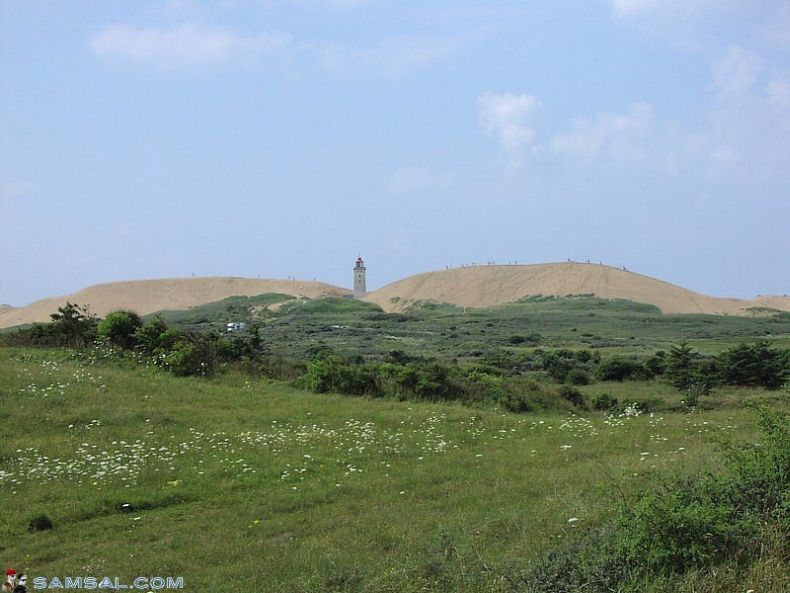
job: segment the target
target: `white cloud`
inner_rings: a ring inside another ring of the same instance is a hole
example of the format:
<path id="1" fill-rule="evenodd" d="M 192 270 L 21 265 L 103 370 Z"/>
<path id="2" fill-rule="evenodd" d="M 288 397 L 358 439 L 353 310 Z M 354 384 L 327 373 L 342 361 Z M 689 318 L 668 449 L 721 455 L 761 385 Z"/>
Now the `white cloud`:
<path id="1" fill-rule="evenodd" d="M 714 172 L 721 176 L 742 175 L 766 177 L 787 176 L 786 162 L 790 162 L 790 80 L 787 72 L 773 66 L 757 53 L 733 46 L 729 48 L 723 57 L 712 64 L 712 74 L 718 90 L 717 100 L 710 116 L 709 146 L 710 162 Z"/>
<path id="2" fill-rule="evenodd" d="M 533 96 L 529 94 L 506 94 L 486 93 L 478 99 L 480 125 L 486 134 L 495 138 L 513 158 L 519 159 L 524 150 L 538 151 L 534 121 L 536 112 L 540 106 L 540 102 Z"/>
<path id="3" fill-rule="evenodd" d="M 398 170 L 391 178 L 388 185 L 389 192 L 395 194 L 406 194 L 430 191 L 439 191 L 447 189 L 450 184 L 450 180 L 448 176 L 443 174 L 438 174 L 421 167 L 405 167 Z"/>
<path id="4" fill-rule="evenodd" d="M 622 18 L 645 16 L 662 16 L 667 15 L 676 16 L 690 16 L 714 5 L 714 0 L 609 0 L 610 7 L 615 15 Z M 722 3 L 731 4 L 733 0 L 718 0 L 720 7 Z"/>
<path id="5" fill-rule="evenodd" d="M 345 72 L 361 69 L 391 75 L 400 75 L 429 65 L 450 55 L 462 42 L 458 39 L 423 36 L 394 36 L 381 39 L 375 44 L 364 47 L 352 47 L 340 42 L 334 42 L 305 44 L 304 47 L 316 54 L 319 62 L 330 72 Z"/>
<path id="6" fill-rule="evenodd" d="M 713 79 L 720 93 L 726 94 L 741 93 L 751 88 L 756 82 L 758 77 L 765 69 L 765 65 L 761 57 L 756 53 L 737 46 L 730 46 L 726 54 L 720 59 L 715 61 L 713 65 Z"/>
<path id="7" fill-rule="evenodd" d="M 268 52 L 280 49 L 289 43 L 290 39 L 287 34 L 277 33 L 259 33 L 251 36 L 220 28 L 213 28 L 189 23 L 175 26 L 160 28 L 155 27 L 137 28 L 126 25 L 111 25 L 90 39 L 89 46 L 94 53 L 102 57 L 127 59 L 144 62 L 152 62 L 162 66 L 171 67 L 210 64 L 223 61 L 241 53 L 254 52 Z"/>
<path id="8" fill-rule="evenodd" d="M 648 153 L 647 146 L 652 140 L 652 136 L 655 125 L 652 106 L 645 103 L 632 104 L 630 111 L 625 114 L 599 114 L 593 119 L 578 118 L 573 121 L 570 132 L 553 136 L 550 147 L 556 153 L 591 161 L 601 158 L 605 158 L 620 162 L 630 162 L 643 159 Z"/>

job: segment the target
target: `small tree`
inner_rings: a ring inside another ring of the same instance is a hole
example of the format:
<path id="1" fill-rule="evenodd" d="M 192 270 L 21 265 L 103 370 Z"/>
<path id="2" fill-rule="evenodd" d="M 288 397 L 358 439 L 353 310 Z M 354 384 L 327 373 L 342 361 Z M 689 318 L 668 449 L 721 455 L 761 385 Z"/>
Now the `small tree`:
<path id="1" fill-rule="evenodd" d="M 671 346 L 667 359 L 665 375 L 670 383 L 676 388 L 683 391 L 688 390 L 695 381 L 695 373 L 699 355 L 689 344 L 684 341 L 677 345 Z"/>
<path id="2" fill-rule="evenodd" d="M 53 323 L 53 333 L 57 342 L 63 345 L 76 347 L 85 346 L 94 340 L 96 336 L 96 318 L 89 311 L 88 306 L 81 306 L 67 301 L 66 305 L 58 308 L 58 312 L 50 315 Z"/>

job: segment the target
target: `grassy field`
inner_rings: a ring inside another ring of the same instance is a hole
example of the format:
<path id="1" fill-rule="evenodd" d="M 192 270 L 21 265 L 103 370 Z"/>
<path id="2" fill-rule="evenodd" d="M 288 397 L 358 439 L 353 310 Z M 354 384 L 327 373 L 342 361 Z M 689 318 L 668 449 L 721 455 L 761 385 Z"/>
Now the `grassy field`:
<path id="1" fill-rule="evenodd" d="M 6 563 L 33 576 L 108 575 L 128 581 L 139 575 L 183 576 L 187 592 L 219 587 L 243 591 L 518 591 L 518 575 L 543 553 L 602 521 L 620 501 L 664 476 L 695 473 L 718 466 L 714 441 L 725 437 L 752 443 L 757 438 L 753 413 L 741 405 L 742 395 L 786 407 L 786 399 L 758 391 L 724 393 L 710 398 L 704 412 L 608 418 L 602 414 L 513 415 L 487 409 L 304 393 L 280 382 L 254 380 L 232 371 L 211 379 L 173 377 L 162 371 L 94 353 L 4 348 L 0 350 L 0 490 L 3 500 L 0 524 L 0 553 Z M 746 573 L 722 568 L 716 576 L 676 578 L 651 584 L 655 591 L 782 591 L 788 569 L 759 563 Z M 29 519 L 42 513 L 52 520 L 53 530 L 28 531 Z M 617 383 L 617 397 L 625 401 L 640 384 Z M 296 317 L 310 304 L 298 308 L 284 313 Z"/>

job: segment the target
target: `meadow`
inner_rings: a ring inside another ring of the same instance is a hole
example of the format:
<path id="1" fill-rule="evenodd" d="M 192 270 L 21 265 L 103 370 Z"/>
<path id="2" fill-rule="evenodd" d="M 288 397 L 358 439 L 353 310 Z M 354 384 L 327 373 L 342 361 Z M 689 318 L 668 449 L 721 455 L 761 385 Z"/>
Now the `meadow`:
<path id="1" fill-rule="evenodd" d="M 785 591 L 790 581 L 783 519 L 787 493 L 787 462 L 786 415 L 772 433 L 758 428 L 758 405 L 781 414 L 789 410 L 787 385 L 773 390 L 720 383 L 689 400 L 666 369 L 637 380 L 602 380 L 601 371 L 618 356 L 640 371 L 667 364 L 661 352 L 684 340 L 702 355 L 696 377 L 712 372 L 709 363 L 745 341 L 770 343 L 776 364 L 787 364 L 790 315 L 763 312 L 753 318 L 664 314 L 649 305 L 579 295 L 562 299 L 537 297 L 490 309 L 467 309 L 425 302 L 404 313 L 390 314 L 369 303 L 342 299 L 300 300 L 272 293 L 255 297 L 235 297 L 185 311 L 165 312 L 115 338 L 88 316 L 4 334 L 0 352 L 0 480 L 0 554 L 7 564 L 34 576 L 111 576 L 130 583 L 136 576 L 183 576 L 185 591 L 217 586 L 253 591 L 313 592 L 434 591 Z M 694 528 L 680 540 L 670 534 L 663 549 L 644 542 L 661 524 Z M 741 482 L 728 463 L 727 442 L 732 450 L 763 454 L 757 466 L 741 463 Z M 768 504 L 747 515 L 730 514 L 742 497 Z M 218 335 L 230 321 L 249 323 L 250 332 Z M 81 345 L 75 348 L 43 346 L 48 341 Z M 600 573 L 619 571 L 615 586 Z M 617 404 L 599 407 L 601 397 Z"/>
<path id="2" fill-rule="evenodd" d="M 717 405 L 713 399 L 705 412 L 654 414 L 636 412 L 511 414 L 447 403 L 402 402 L 303 392 L 283 382 L 255 379 L 231 369 L 212 378 L 180 378 L 101 348 L 80 351 L 0 348 L 0 399 L 3 415 L 0 445 L 0 489 L 3 499 L 0 544 L 4 562 L 32 575 L 107 575 L 129 580 L 139 575 L 184 576 L 185 591 L 218 586 L 250 591 L 523 591 L 521 576 L 546 552 L 580 536 L 642 490 L 675 476 L 717 469 L 716 441 L 724 438 L 751 444 L 758 439 L 754 413 L 740 405 Z M 642 582 L 636 590 L 709 591 L 782 591 L 787 583 L 787 566 L 770 555 L 749 567 L 727 566 Z M 750 397 L 784 407 L 784 399 L 753 389 Z M 34 529 L 30 520 L 43 515 L 52 522 L 52 529 Z"/>
<path id="3" fill-rule="evenodd" d="M 161 312 L 166 323 L 189 330 L 224 331 L 226 322 L 241 321 L 258 326 L 264 343 L 280 356 L 302 357 L 318 344 L 347 355 L 382 356 L 394 348 L 415 355 L 435 356 L 442 359 L 475 360 L 497 349 L 518 354 L 541 348 L 595 349 L 605 354 L 647 354 L 683 340 L 690 342 L 703 354 L 714 354 L 743 341 L 758 338 L 769 339 L 779 347 L 790 348 L 790 313 L 754 310 L 753 316 L 664 314 L 654 306 L 630 301 L 601 299 L 590 295 L 578 295 L 561 298 L 533 296 L 505 305 L 476 309 L 427 302 L 411 307 L 406 313 L 386 313 L 373 303 L 337 298 L 303 300 L 275 294 L 256 297 L 234 297 L 187 310 Z"/>

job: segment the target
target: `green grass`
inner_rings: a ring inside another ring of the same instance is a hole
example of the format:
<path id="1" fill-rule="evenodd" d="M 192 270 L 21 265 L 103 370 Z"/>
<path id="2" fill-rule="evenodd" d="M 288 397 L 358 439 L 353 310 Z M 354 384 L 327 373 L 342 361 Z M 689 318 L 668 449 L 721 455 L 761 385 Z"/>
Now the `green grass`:
<path id="1" fill-rule="evenodd" d="M 712 441 L 723 436 L 753 441 L 756 433 L 752 413 L 736 403 L 742 393 L 724 393 L 704 412 L 607 419 L 602 415 L 514 415 L 459 406 L 387 401 L 305 393 L 279 382 L 252 380 L 233 371 L 212 379 L 175 378 L 158 370 L 133 366 L 130 362 L 58 351 L 4 348 L 0 350 L 0 487 L 3 503 L 0 525 L 0 544 L 6 563 L 33 575 L 115 575 L 128 580 L 139 575 L 183 575 L 187 591 L 217 586 L 246 591 L 506 591 L 511 578 L 546 551 L 607 516 L 617 503 L 618 491 L 628 496 L 649 483 L 655 473 L 684 474 L 717 467 Z M 760 566 L 745 574 L 722 571 L 721 590 L 767 590 L 783 569 Z M 639 396 L 639 384 L 591 385 L 584 390 L 611 389 L 622 401 Z M 45 513 L 56 526 L 50 531 L 28 532 L 29 518 Z M 692 576 L 669 582 L 664 590 L 701 589 Z M 751 390 L 747 396 L 786 406 L 786 398 Z"/>
<path id="2" fill-rule="evenodd" d="M 287 298 L 282 295 L 262 295 L 258 297 L 236 297 L 184 311 L 163 313 L 167 322 L 189 329 L 215 329 L 223 332 L 227 321 L 244 321 L 259 324 L 262 338 L 272 351 L 284 356 L 300 357 L 317 345 L 324 345 L 344 354 L 379 358 L 394 349 L 446 359 L 472 360 L 498 349 L 518 354 L 527 353 L 536 346 L 544 348 L 586 348 L 599 350 L 603 354 L 649 354 L 683 340 L 688 341 L 704 354 L 716 354 L 733 345 L 756 339 L 769 339 L 779 347 L 790 347 L 790 313 L 778 313 L 755 317 L 700 315 L 664 315 L 654 306 L 622 300 L 606 300 L 584 295 L 563 297 L 531 297 L 515 303 L 489 308 L 476 309 L 426 302 L 414 306 L 404 313 L 387 314 L 375 305 L 349 299 L 291 300 L 275 311 L 254 306 L 258 299 Z M 513 344 L 513 337 L 535 337 L 538 343 Z"/>
<path id="3" fill-rule="evenodd" d="M 267 293 L 251 297 L 241 296 L 234 296 L 218 301 L 197 306 L 184 310 L 165 310 L 157 313 L 166 323 L 184 328 L 197 330 L 216 329 L 224 330 L 227 323 L 232 322 L 240 322 L 251 323 L 256 320 L 270 315 L 269 306 L 284 303 L 296 298 L 290 295 L 275 293 Z"/>

